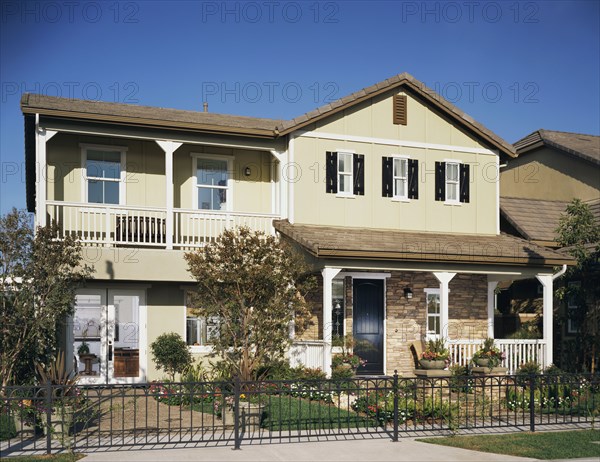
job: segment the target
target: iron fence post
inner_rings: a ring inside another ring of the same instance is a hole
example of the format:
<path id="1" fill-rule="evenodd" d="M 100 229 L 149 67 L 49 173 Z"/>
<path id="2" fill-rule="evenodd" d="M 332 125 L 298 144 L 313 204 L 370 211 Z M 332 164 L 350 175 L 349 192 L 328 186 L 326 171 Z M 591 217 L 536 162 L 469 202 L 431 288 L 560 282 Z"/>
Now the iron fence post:
<path id="1" fill-rule="evenodd" d="M 52 388 L 50 380 L 46 380 L 46 385 L 45 401 L 46 413 L 46 454 L 50 456 L 51 452 L 52 434 L 51 435 L 52 427 L 52 422 L 51 418 L 52 412 Z"/>
<path id="2" fill-rule="evenodd" d="M 394 412 L 393 423 L 394 427 L 393 432 L 393 441 L 398 443 L 399 424 L 398 419 L 399 413 L 398 380 L 398 371 L 395 369 L 394 374 L 393 390 L 394 396 Z"/>
<path id="3" fill-rule="evenodd" d="M 529 391 L 530 389 L 529 398 L 529 407 L 530 429 L 531 432 L 535 432 L 535 375 L 531 373 L 529 383 Z"/>
<path id="4" fill-rule="evenodd" d="M 234 450 L 238 450 L 241 449 L 241 445 L 240 424 L 239 426 L 240 420 L 240 380 L 238 375 L 234 379 L 234 435 Z"/>

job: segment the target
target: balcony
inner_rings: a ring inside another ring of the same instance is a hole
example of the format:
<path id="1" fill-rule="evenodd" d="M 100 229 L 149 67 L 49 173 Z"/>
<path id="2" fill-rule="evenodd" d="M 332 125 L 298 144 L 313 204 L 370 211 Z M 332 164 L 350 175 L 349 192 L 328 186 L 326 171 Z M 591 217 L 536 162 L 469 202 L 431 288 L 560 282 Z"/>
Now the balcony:
<path id="1" fill-rule="evenodd" d="M 85 246 L 125 246 L 150 247 L 185 250 L 204 246 L 207 242 L 213 242 L 226 229 L 244 226 L 269 234 L 273 233 L 272 221 L 279 216 L 275 214 L 176 209 L 171 214 L 164 208 L 127 206 L 65 202 L 61 201 L 46 201 L 47 221 L 55 221 L 58 226 L 57 239 L 69 236 L 78 237 Z"/>

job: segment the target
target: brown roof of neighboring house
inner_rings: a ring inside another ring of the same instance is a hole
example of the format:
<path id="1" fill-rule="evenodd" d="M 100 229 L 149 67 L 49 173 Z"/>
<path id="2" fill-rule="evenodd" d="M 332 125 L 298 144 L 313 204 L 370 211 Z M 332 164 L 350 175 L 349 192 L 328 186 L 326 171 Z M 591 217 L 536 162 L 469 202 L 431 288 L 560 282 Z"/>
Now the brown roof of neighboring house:
<path id="1" fill-rule="evenodd" d="M 568 202 L 564 201 L 555 201 L 507 197 L 500 197 L 500 211 L 502 215 L 518 232 L 522 236 L 526 239 L 534 241 L 539 244 L 549 246 L 557 246 L 556 241 L 557 236 L 555 231 L 558 226 L 560 217 L 565 213 Z M 600 224 L 600 199 L 589 201 L 586 202 L 595 218 L 596 222 Z"/>
<path id="2" fill-rule="evenodd" d="M 289 121 L 170 109 L 119 103 L 112 103 L 63 98 L 33 94 L 23 94 L 21 101 L 21 107 L 24 114 L 35 114 L 146 126 L 192 130 L 276 138 L 287 134 L 383 93 L 400 87 L 431 106 L 460 125 L 464 129 L 480 139 L 492 148 L 511 157 L 517 157 L 514 147 L 406 72 L 402 73 L 330 103 Z"/>
<path id="3" fill-rule="evenodd" d="M 450 263 L 499 265 L 529 265 L 552 266 L 575 263 L 572 257 L 506 234 L 485 236 L 478 235 L 408 232 L 395 230 L 355 228 L 293 224 L 286 220 L 276 220 L 273 225 L 277 231 L 296 242 L 315 257 L 339 259 L 358 259 Z"/>
<path id="4" fill-rule="evenodd" d="M 562 151 L 566 153 L 583 159 L 598 165 L 600 165 L 600 136 L 548 130 L 540 129 L 528 135 L 515 143 L 514 144 L 518 154 L 521 155 L 543 146 L 548 146 Z"/>

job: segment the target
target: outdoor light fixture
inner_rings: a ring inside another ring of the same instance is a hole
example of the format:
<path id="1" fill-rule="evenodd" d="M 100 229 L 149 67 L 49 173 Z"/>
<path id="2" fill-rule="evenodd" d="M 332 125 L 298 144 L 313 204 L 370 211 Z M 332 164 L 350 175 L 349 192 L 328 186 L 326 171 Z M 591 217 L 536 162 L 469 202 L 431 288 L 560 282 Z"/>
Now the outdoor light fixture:
<path id="1" fill-rule="evenodd" d="M 410 287 L 406 287 L 405 289 L 404 287 L 404 294 L 407 299 L 412 299 L 413 295 L 413 293 Z"/>
<path id="2" fill-rule="evenodd" d="M 248 177 L 249 176 L 251 175 L 251 170 L 249 166 L 248 166 L 246 167 L 245 167 L 244 171 L 244 175 Z"/>

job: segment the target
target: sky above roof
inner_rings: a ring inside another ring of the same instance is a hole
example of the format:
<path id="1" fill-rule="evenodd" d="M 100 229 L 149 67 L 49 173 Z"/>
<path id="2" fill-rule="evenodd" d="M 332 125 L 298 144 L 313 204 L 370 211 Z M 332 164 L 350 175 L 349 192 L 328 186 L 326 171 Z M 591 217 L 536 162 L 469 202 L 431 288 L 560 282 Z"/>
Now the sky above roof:
<path id="1" fill-rule="evenodd" d="M 0 2 L 0 160 L 1 164 L 0 213 L 25 206 L 23 121 L 18 104 L 22 92 L 202 111 L 202 101 L 207 101 L 211 112 L 289 120 L 324 104 L 402 72 L 408 72 L 511 143 L 540 128 L 600 135 L 600 1 L 487 2 L 355 1 L 162 2 L 158 1 L 94 2 L 4 1 Z"/>

